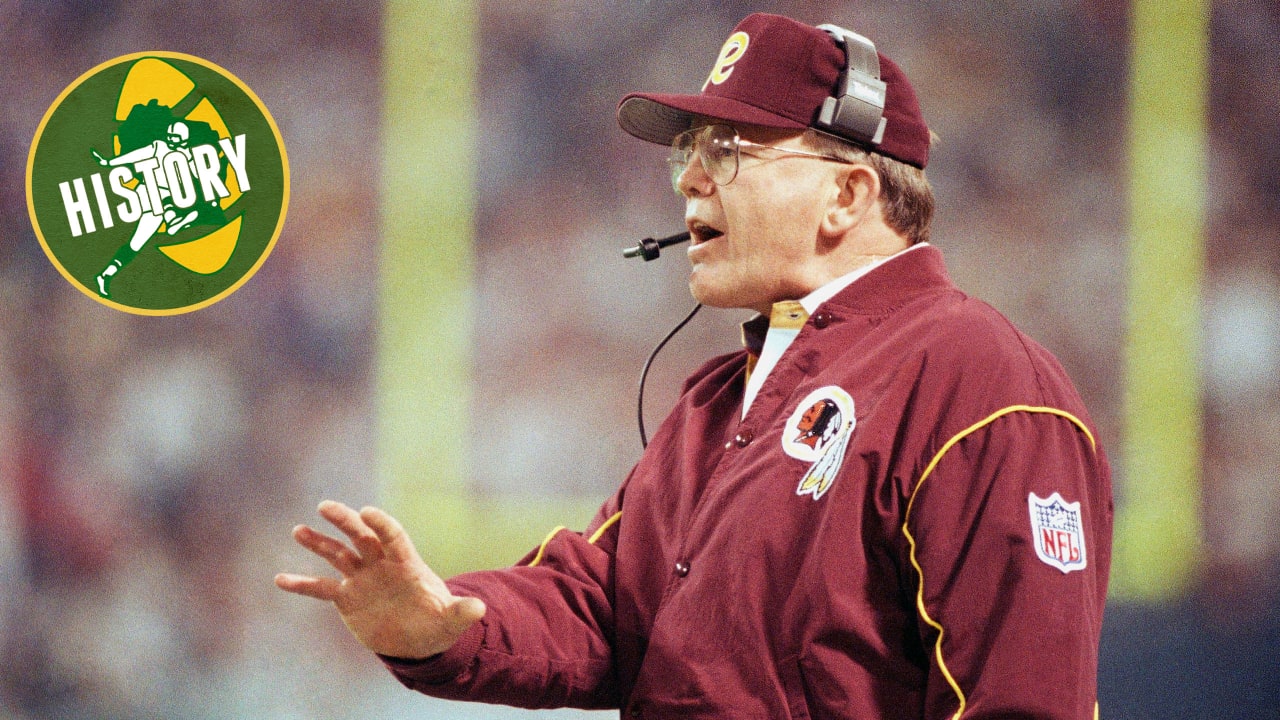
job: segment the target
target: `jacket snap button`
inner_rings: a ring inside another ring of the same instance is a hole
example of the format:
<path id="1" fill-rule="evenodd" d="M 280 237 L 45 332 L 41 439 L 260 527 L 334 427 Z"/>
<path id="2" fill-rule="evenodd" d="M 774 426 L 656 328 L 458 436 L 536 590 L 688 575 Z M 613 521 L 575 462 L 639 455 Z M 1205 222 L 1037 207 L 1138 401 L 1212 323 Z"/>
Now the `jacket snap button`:
<path id="1" fill-rule="evenodd" d="M 688 575 L 691 569 L 688 563 L 682 561 L 676 563 L 674 567 L 676 574 L 680 577 L 684 577 Z"/>
<path id="2" fill-rule="evenodd" d="M 734 439 L 734 444 L 740 448 L 745 448 L 753 441 L 754 437 L 753 431 L 749 429 L 744 429 L 737 434 Z"/>
<path id="3" fill-rule="evenodd" d="M 812 321 L 815 327 L 819 329 L 822 329 L 828 326 L 831 322 L 832 318 L 830 314 L 821 312 L 813 316 Z"/>

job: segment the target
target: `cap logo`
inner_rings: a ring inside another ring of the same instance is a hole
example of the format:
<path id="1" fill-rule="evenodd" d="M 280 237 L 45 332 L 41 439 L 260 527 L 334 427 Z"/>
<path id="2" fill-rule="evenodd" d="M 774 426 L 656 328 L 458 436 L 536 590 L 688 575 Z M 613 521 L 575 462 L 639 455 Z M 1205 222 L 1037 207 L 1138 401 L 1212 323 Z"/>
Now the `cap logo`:
<path id="1" fill-rule="evenodd" d="M 708 85 L 719 85 L 728 80 L 732 73 L 734 64 L 743 57 L 749 45 L 750 40 L 747 33 L 739 31 L 729 37 L 722 47 L 715 64 L 707 80 L 702 87 L 702 91 L 706 91 Z"/>

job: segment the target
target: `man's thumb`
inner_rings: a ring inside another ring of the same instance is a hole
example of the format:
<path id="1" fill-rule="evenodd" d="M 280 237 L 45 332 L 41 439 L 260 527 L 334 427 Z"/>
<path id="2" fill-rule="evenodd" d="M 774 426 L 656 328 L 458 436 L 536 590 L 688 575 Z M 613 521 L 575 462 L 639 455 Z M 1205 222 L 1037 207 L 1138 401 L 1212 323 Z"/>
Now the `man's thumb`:
<path id="1" fill-rule="evenodd" d="M 457 597 L 453 603 L 449 606 L 446 612 L 446 617 L 450 625 L 460 634 L 484 616 L 487 608 L 481 599 L 473 597 Z"/>

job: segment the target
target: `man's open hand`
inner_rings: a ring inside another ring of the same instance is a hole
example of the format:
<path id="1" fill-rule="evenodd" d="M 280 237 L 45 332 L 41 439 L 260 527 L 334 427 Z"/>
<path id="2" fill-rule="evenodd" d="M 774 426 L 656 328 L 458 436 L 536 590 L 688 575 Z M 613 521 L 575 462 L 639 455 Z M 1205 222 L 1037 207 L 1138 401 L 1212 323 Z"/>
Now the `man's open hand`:
<path id="1" fill-rule="evenodd" d="M 294 528 L 293 536 L 298 543 L 323 558 L 340 573 L 341 579 L 282 573 L 275 576 L 275 584 L 285 591 L 333 602 L 346 625 L 361 643 L 378 654 L 415 660 L 444 652 L 485 613 L 485 604 L 477 598 L 455 596 L 421 558 L 402 526 L 384 511 L 369 506 L 358 512 L 340 503 L 325 500 L 319 507 L 319 513 L 350 539 L 351 546 L 302 524 Z"/>

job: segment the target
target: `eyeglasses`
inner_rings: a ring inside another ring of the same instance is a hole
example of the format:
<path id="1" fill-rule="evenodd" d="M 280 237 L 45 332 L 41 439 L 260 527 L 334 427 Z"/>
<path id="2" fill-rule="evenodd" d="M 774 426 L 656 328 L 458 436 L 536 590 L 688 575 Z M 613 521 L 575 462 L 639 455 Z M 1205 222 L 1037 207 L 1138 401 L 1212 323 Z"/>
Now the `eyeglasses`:
<path id="1" fill-rule="evenodd" d="M 854 164 L 846 159 L 818 153 L 760 144 L 741 139 L 734 127 L 722 124 L 714 124 L 682 132 L 673 139 L 669 162 L 673 188 L 680 194 L 679 179 L 696 154 L 703 169 L 717 185 L 724 186 L 732 182 L 739 172 L 741 151 L 745 148 L 749 151 L 772 150 L 790 155 L 813 158 L 849 164 Z"/>

